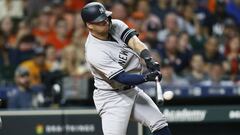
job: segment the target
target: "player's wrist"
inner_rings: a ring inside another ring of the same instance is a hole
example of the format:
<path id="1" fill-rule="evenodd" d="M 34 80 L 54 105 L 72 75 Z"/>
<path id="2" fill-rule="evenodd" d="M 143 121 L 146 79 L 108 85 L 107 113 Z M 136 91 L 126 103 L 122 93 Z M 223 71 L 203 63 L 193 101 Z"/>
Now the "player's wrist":
<path id="1" fill-rule="evenodd" d="M 158 63 L 155 61 L 153 59 L 150 54 L 150 51 L 147 49 L 145 49 L 141 51 L 140 56 L 140 57 L 144 59 L 145 62 L 147 67 L 149 70 L 150 71 L 156 71 L 154 70 L 160 71 L 160 67 L 159 63 Z"/>
<path id="2" fill-rule="evenodd" d="M 146 63 L 146 61 L 151 61 L 152 58 L 149 50 L 147 49 L 145 49 L 140 52 L 140 57 L 144 59 Z"/>

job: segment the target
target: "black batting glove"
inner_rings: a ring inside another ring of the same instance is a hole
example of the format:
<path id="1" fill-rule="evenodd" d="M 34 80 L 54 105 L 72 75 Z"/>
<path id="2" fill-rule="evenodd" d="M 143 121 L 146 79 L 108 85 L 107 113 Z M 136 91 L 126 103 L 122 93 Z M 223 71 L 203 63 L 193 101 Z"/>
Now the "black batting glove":
<path id="1" fill-rule="evenodd" d="M 147 67 L 149 71 L 160 71 L 160 64 L 157 62 L 156 62 L 151 58 L 147 59 L 145 59 L 145 62 Z"/>
<path id="2" fill-rule="evenodd" d="M 148 49 L 145 49 L 140 52 L 140 57 L 144 59 L 147 67 L 150 72 L 154 71 L 158 70 L 156 71 L 160 71 L 160 67 L 159 63 L 155 62 L 152 58 Z"/>
<path id="3" fill-rule="evenodd" d="M 157 76 L 158 77 L 160 82 L 162 78 L 162 76 L 161 72 L 156 70 L 157 71 L 150 72 L 144 75 L 146 76 L 144 77 L 146 82 L 149 81 L 155 81 Z"/>

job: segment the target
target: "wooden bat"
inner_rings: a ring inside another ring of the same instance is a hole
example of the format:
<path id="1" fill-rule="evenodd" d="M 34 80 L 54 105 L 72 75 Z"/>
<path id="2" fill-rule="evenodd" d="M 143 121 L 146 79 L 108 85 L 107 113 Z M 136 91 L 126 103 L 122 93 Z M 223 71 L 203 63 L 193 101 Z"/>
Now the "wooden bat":
<path id="1" fill-rule="evenodd" d="M 159 78 L 157 77 L 155 78 L 156 82 L 155 80 L 156 86 L 156 103 L 160 104 L 161 105 L 162 105 L 164 101 L 163 96 L 162 90 Z"/>
<path id="2" fill-rule="evenodd" d="M 2 121 L 0 116 L 0 130 L 2 127 Z"/>

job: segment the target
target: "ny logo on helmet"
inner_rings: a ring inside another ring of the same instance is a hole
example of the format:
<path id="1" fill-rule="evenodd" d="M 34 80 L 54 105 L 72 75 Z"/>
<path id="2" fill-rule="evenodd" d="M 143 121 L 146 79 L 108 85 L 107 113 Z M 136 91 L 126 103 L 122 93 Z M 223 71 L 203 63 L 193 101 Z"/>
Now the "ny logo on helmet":
<path id="1" fill-rule="evenodd" d="M 102 8 L 99 8 L 100 13 L 103 14 L 104 12 L 104 8 L 100 7 Z"/>

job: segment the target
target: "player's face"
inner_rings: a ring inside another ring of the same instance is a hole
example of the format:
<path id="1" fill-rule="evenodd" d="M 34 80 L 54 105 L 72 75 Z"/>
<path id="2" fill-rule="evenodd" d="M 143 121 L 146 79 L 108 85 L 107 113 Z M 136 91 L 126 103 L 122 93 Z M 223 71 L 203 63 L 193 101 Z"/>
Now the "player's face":
<path id="1" fill-rule="evenodd" d="M 100 22 L 94 23 L 90 23 L 90 29 L 95 32 L 98 33 L 103 33 L 101 34 L 108 33 L 109 29 L 109 25 L 110 23 L 108 19 L 108 18 Z"/>

